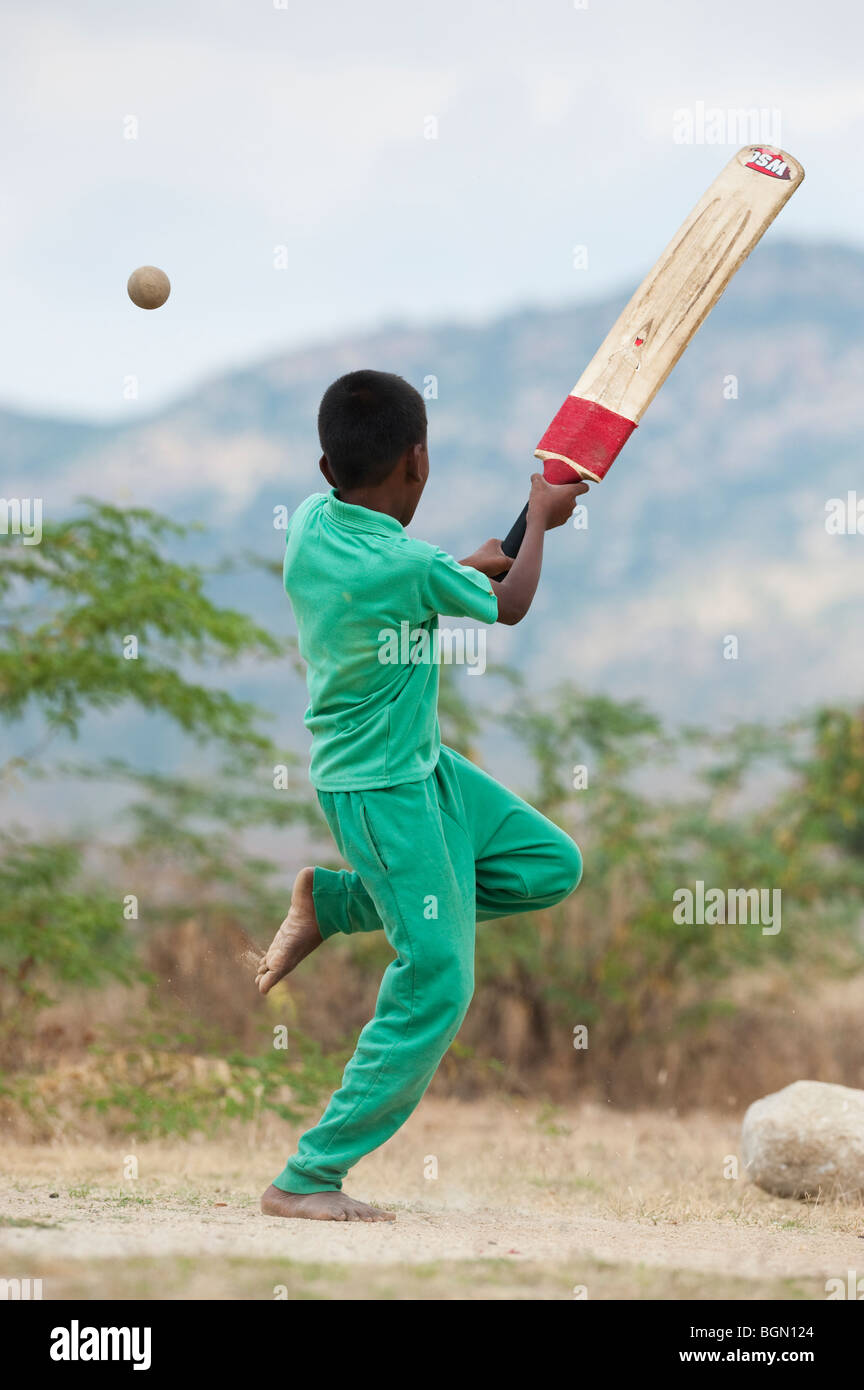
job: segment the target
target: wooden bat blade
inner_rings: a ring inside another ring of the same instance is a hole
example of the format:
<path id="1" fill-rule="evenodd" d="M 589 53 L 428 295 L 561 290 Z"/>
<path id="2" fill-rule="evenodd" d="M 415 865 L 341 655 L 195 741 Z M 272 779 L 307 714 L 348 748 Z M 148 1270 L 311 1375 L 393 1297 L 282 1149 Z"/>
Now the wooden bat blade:
<path id="1" fill-rule="evenodd" d="M 690 214 L 619 316 L 540 442 L 535 454 L 544 461 L 544 472 L 551 481 L 573 481 L 573 474 L 600 482 L 692 338 L 744 260 L 805 177 L 801 164 L 785 151 L 750 144 L 735 154 Z"/>

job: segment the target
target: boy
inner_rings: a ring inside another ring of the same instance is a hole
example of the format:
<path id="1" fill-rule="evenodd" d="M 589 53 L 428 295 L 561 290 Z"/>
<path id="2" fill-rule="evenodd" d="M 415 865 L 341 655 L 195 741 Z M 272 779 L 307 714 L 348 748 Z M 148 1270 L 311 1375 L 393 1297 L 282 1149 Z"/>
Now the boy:
<path id="1" fill-rule="evenodd" d="M 316 1126 L 301 1137 L 297 1152 L 261 1198 L 263 1213 L 295 1218 L 374 1221 L 394 1219 L 392 1215 L 341 1193 L 342 1177 L 360 1158 L 385 1142 L 413 1112 L 460 1027 L 472 995 L 475 922 L 548 907 L 571 893 L 581 877 L 581 853 L 568 835 L 457 753 L 441 745 L 437 714 L 438 666 L 429 660 L 392 664 L 380 658 L 386 637 L 409 623 L 412 637 L 424 630 L 430 640 L 441 614 L 512 625 L 524 618 L 538 586 L 545 530 L 565 524 L 586 484 L 559 487 L 533 474 L 525 537 L 516 561 L 509 561 L 494 539 L 460 564 L 440 549 L 405 535 L 428 478 L 427 419 L 422 397 L 399 376 L 364 369 L 339 378 L 325 393 L 319 410 L 320 468 L 332 491 L 309 497 L 292 516 L 287 534 L 283 581 L 295 611 L 301 655 L 307 663 L 309 706 L 304 719 L 313 736 L 309 776 L 340 852 L 353 871 L 302 868 L 296 879 L 288 915 L 258 966 L 256 981 L 263 995 L 333 934 L 383 930 L 397 956 L 385 971 L 372 1020 L 363 1028 L 338 1090 Z"/>

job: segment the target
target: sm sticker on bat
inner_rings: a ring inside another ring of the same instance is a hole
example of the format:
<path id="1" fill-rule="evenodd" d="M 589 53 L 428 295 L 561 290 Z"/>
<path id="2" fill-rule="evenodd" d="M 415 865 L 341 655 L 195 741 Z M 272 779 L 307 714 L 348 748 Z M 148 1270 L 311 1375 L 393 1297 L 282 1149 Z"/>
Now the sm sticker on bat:
<path id="1" fill-rule="evenodd" d="M 746 162 L 745 167 L 753 169 L 776 178 L 789 180 L 791 176 L 789 165 L 776 153 L 770 150 L 756 147 L 752 149 L 750 159 Z"/>

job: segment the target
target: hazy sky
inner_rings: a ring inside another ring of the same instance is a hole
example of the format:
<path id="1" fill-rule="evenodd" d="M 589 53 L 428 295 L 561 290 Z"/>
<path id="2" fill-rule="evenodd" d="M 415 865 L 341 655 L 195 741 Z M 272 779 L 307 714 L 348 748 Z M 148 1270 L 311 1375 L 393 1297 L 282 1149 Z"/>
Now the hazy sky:
<path id="1" fill-rule="evenodd" d="M 478 317 L 527 303 L 558 304 L 638 280 L 715 174 L 743 140 L 728 113 L 745 107 L 765 112 L 767 141 L 781 143 L 803 161 L 809 176 L 770 235 L 864 241 L 859 151 L 864 145 L 861 7 L 852 0 L 726 0 L 587 0 L 447 0 L 418 4 L 403 0 L 153 0 L 127 7 L 110 0 L 1 0 L 0 45 L 3 189 L 0 202 L 1 404 L 108 418 L 149 411 L 216 369 L 383 321 Z M 128 273 L 142 262 L 163 266 L 174 284 L 169 304 L 152 314 L 133 308 L 124 293 Z M 723 117 L 693 144 L 676 141 L 675 112 Z M 123 400 L 124 378 L 139 382 L 138 401 Z M 588 269 L 573 268 L 575 246 L 587 247 Z"/>

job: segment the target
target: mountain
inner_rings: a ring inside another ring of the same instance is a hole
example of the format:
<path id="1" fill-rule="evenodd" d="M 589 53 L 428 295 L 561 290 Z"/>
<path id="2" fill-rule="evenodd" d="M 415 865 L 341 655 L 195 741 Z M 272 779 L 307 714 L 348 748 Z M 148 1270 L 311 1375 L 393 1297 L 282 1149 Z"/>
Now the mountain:
<path id="1" fill-rule="evenodd" d="M 641 697 L 672 722 L 776 717 L 818 700 L 860 697 L 864 682 L 860 619 L 864 594 L 864 535 L 828 535 L 825 502 L 864 489 L 860 442 L 864 425 L 864 253 L 842 245 L 769 243 L 757 250 L 702 328 L 603 485 L 590 493 L 588 531 L 564 530 L 550 537 L 541 594 L 525 624 L 489 633 L 488 658 L 516 663 L 538 687 L 569 677 L 621 697 Z M 81 493 L 152 507 L 211 527 L 208 551 L 281 555 L 283 536 L 273 525 L 274 506 L 292 506 L 320 485 L 315 419 L 319 397 L 332 378 L 361 364 L 399 372 L 428 394 L 432 475 L 413 531 L 462 556 L 491 534 L 503 535 L 525 498 L 534 444 L 632 290 L 597 302 L 515 312 L 484 324 L 391 325 L 371 333 L 280 355 L 219 376 L 145 420 L 96 426 L 0 413 L 4 442 L 4 495 L 43 496 L 46 516 L 62 514 Z M 284 631 L 291 616 L 279 588 L 257 573 L 229 592 Z M 292 676 L 275 670 L 254 693 L 274 711 L 290 708 L 292 728 L 303 702 Z M 469 680 L 475 699 L 493 699 L 493 685 Z M 724 659 L 724 640 L 738 637 L 738 660 Z"/>

